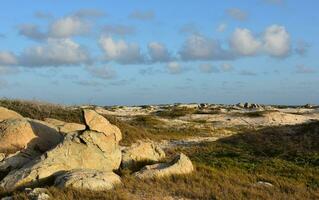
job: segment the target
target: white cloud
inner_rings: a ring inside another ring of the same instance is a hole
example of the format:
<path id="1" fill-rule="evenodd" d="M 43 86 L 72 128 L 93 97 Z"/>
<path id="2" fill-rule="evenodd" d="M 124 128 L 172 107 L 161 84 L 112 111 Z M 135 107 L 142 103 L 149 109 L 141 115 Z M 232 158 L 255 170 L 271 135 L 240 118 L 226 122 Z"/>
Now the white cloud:
<path id="1" fill-rule="evenodd" d="M 18 61 L 16 57 L 13 53 L 10 52 L 0 51 L 0 65 L 14 65 L 18 63 Z"/>
<path id="2" fill-rule="evenodd" d="M 114 61 L 118 62 L 122 64 L 134 64 L 139 63 L 144 61 L 143 57 L 141 54 L 140 49 L 138 45 L 134 43 L 128 43 L 123 40 L 114 41 L 111 37 L 107 36 L 102 36 L 99 41 L 99 43 L 101 47 L 104 52 L 104 56 L 106 60 L 110 61 Z"/>
<path id="3" fill-rule="evenodd" d="M 230 47 L 240 55 L 249 56 L 254 55 L 260 50 L 261 46 L 261 42 L 256 39 L 252 34 L 250 30 L 246 29 L 237 28 L 233 34 L 230 40 Z"/>
<path id="4" fill-rule="evenodd" d="M 219 25 L 216 30 L 219 32 L 224 32 L 226 30 L 227 26 L 227 24 L 223 23 L 219 24 Z"/>
<path id="5" fill-rule="evenodd" d="M 31 47 L 24 50 L 20 57 L 20 65 L 23 66 L 37 67 L 46 66 L 52 66 L 73 65 L 77 65 L 90 62 L 90 61 L 88 52 L 82 47 L 78 44 L 70 39 L 48 39 L 45 44 Z"/>
<path id="6" fill-rule="evenodd" d="M 103 79 L 111 79 L 115 77 L 116 73 L 113 69 L 110 68 L 112 67 L 106 66 L 99 67 L 93 66 L 87 66 L 86 68 L 91 75 L 98 78 Z"/>
<path id="7" fill-rule="evenodd" d="M 221 60 L 232 59 L 233 55 L 226 51 L 222 49 L 222 48 L 219 42 L 210 38 L 202 36 L 203 35 L 193 35 L 189 37 L 188 38 L 183 45 L 181 51 L 180 49 L 180 54 L 182 59 L 187 61 L 190 60 Z"/>
<path id="8" fill-rule="evenodd" d="M 23 24 L 19 26 L 18 30 L 19 34 L 31 39 L 36 40 L 43 40 L 47 38 L 48 37 L 46 32 L 41 31 L 39 27 L 37 25 L 33 24 Z"/>
<path id="9" fill-rule="evenodd" d="M 58 38 L 64 38 L 73 36 L 77 35 L 81 35 L 89 33 L 90 29 L 90 25 L 84 20 L 78 17 L 68 16 L 60 19 L 59 19 L 51 24 L 48 35 L 51 37 Z"/>
<path id="10" fill-rule="evenodd" d="M 133 19 L 142 20 L 151 20 L 155 18 L 155 13 L 152 11 L 136 11 L 132 12 L 129 16 L 129 18 Z"/>
<path id="11" fill-rule="evenodd" d="M 234 19 L 241 21 L 243 21 L 247 20 L 248 16 L 248 14 L 244 11 L 238 8 L 231 8 L 227 10 L 226 9 L 226 13 L 231 17 Z"/>
<path id="12" fill-rule="evenodd" d="M 175 62 L 169 62 L 167 65 L 168 72 L 171 74 L 178 74 L 182 72 L 182 68 L 180 64 L 181 63 Z"/>
<path id="13" fill-rule="evenodd" d="M 115 24 L 113 25 L 105 25 L 102 29 L 103 33 L 107 35 L 121 35 L 119 36 L 129 35 L 135 33 L 135 28 L 131 26 L 123 25 L 119 24 Z"/>
<path id="14" fill-rule="evenodd" d="M 289 55 L 291 46 L 290 41 L 290 36 L 288 32 L 286 31 L 285 27 L 277 25 L 273 25 L 269 27 L 268 27 L 264 33 L 263 37 L 264 47 L 265 51 L 270 55 L 276 57 L 284 57 L 288 55 Z"/>
<path id="15" fill-rule="evenodd" d="M 152 42 L 148 44 L 148 51 L 152 62 L 165 62 L 170 60 L 170 55 L 167 49 L 163 44 L 156 42 Z"/>
<path id="16" fill-rule="evenodd" d="M 199 65 L 200 72 L 205 73 L 218 73 L 220 72 L 218 68 L 209 63 L 203 63 Z"/>

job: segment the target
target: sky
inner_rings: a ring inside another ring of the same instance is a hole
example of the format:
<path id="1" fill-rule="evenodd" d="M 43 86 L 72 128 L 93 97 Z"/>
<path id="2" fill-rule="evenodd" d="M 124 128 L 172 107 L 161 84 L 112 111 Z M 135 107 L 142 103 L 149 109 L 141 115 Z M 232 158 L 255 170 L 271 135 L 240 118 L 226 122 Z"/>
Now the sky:
<path id="1" fill-rule="evenodd" d="M 284 104 L 299 105 L 308 103 L 319 104 L 319 25 L 319 1 L 315 0 L 227 0 L 221 1 L 201 0 L 191 1 L 179 0 L 116 0 L 67 0 L 3 0 L 0 9 L 0 97 L 44 101 L 62 104 L 130 105 L 203 102 L 232 104 L 240 102 L 250 102 L 264 104 Z"/>

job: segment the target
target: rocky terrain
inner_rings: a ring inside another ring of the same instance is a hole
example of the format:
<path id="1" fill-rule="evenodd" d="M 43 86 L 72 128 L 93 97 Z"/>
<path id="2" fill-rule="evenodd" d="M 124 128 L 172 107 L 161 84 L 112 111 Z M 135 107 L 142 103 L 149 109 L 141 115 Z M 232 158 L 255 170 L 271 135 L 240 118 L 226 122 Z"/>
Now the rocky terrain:
<path id="1" fill-rule="evenodd" d="M 2 199 L 167 199 L 319 199 L 319 108 L 313 105 L 297 106 L 276 106 L 241 103 L 234 105 L 200 104 L 151 105 L 141 106 L 121 106 L 105 107 L 88 105 L 67 107 L 55 105 L 9 100 L 1 100 L 0 105 L 0 181 Z"/>

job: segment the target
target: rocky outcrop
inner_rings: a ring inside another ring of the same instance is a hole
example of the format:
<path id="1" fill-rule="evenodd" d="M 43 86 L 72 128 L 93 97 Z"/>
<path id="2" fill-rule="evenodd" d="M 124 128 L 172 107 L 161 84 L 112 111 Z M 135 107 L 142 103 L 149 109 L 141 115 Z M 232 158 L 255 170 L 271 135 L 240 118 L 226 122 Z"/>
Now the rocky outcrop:
<path id="1" fill-rule="evenodd" d="M 99 119 L 100 122 L 103 123 L 102 117 L 96 113 L 87 123 L 92 125 L 93 129 L 82 132 L 72 133 L 66 135 L 61 143 L 60 143 L 54 148 L 45 152 L 42 156 L 35 159 L 29 162 L 20 169 L 10 172 L 0 183 L 1 186 L 8 190 L 21 187 L 36 186 L 43 184 L 50 180 L 55 176 L 65 171 L 76 169 L 93 169 L 103 171 L 111 171 L 119 168 L 121 161 L 121 153 L 118 142 L 119 138 L 121 138 L 121 132 L 115 132 L 116 128 L 107 121 L 103 131 L 111 130 L 107 133 L 101 131 L 97 132 L 96 126 L 104 127 L 97 124 L 95 126 L 91 124 L 95 124 L 95 119 Z M 31 123 L 38 123 L 38 131 L 41 130 L 41 126 L 45 124 L 44 122 L 40 122 L 36 120 L 32 120 Z"/>
<path id="2" fill-rule="evenodd" d="M 64 133 L 71 133 L 85 130 L 86 128 L 86 126 L 82 124 L 74 123 L 69 123 L 55 119 L 51 118 L 46 118 L 44 121 L 48 123 L 53 125 L 58 128 L 59 132 Z"/>
<path id="3" fill-rule="evenodd" d="M 94 131 L 101 132 L 108 135 L 115 135 L 116 141 L 120 141 L 122 138 L 121 132 L 120 130 L 117 126 L 113 125 L 105 118 L 101 115 L 99 115 L 96 111 L 92 110 L 85 109 L 84 112 L 84 116 L 86 125 L 88 126 L 90 130 Z"/>
<path id="4" fill-rule="evenodd" d="M 22 119 L 23 117 L 19 114 L 13 111 L 3 107 L 0 107 L 0 121 L 10 119 Z"/>
<path id="5" fill-rule="evenodd" d="M 119 176 L 112 172 L 106 172 L 94 170 L 84 169 L 76 169 L 65 173 L 59 176 L 55 179 L 55 186 L 62 188 L 67 187 L 71 187 L 77 189 L 84 189 L 96 191 L 100 191 L 113 189 L 115 185 L 121 184 L 121 181 Z"/>
<path id="6" fill-rule="evenodd" d="M 152 165 L 148 165 L 143 168 L 139 171 L 133 174 L 137 177 L 142 179 L 149 178 L 158 178 L 166 176 L 174 175 L 185 174 L 191 173 L 194 169 L 194 168 L 191 161 L 187 156 L 182 153 L 181 153 L 172 160 L 171 162 L 167 163 L 161 163 Z"/>
<path id="7" fill-rule="evenodd" d="M 165 152 L 157 145 L 154 142 L 150 141 L 137 141 L 139 142 L 135 143 L 130 147 L 124 148 L 122 151 L 122 167 L 129 167 L 134 163 L 142 161 L 158 161 L 163 158 L 165 157 Z"/>

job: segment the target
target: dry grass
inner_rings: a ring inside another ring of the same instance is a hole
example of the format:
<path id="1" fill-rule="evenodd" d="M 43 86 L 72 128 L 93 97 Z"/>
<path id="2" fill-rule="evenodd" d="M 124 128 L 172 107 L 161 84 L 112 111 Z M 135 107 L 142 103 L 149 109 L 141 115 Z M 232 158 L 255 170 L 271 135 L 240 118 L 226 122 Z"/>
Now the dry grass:
<path id="1" fill-rule="evenodd" d="M 13 100 L 5 99 L 0 99 L 0 106 L 5 107 L 11 110 L 13 110 L 17 112 L 23 116 L 26 117 L 34 119 L 42 120 L 45 118 L 53 118 L 68 122 L 83 123 L 83 120 L 82 113 L 81 109 L 72 109 L 64 106 L 53 104 L 34 101 Z"/>

